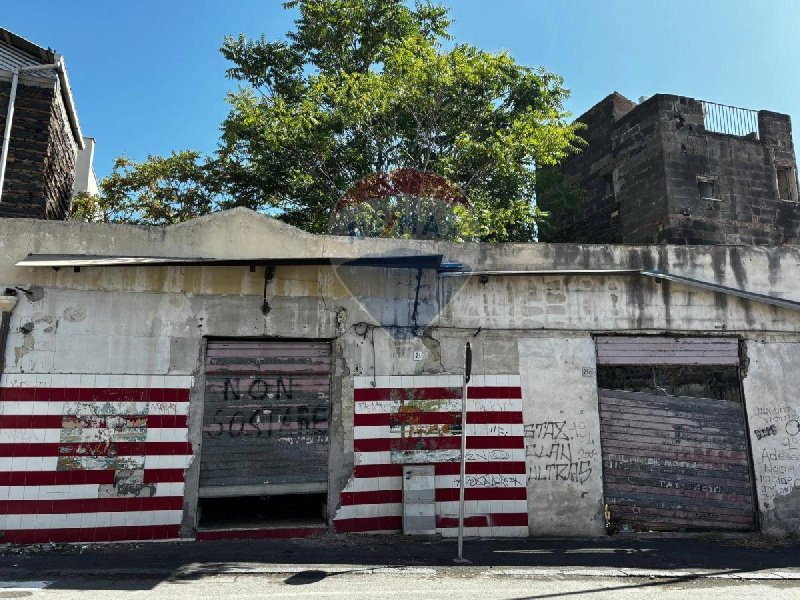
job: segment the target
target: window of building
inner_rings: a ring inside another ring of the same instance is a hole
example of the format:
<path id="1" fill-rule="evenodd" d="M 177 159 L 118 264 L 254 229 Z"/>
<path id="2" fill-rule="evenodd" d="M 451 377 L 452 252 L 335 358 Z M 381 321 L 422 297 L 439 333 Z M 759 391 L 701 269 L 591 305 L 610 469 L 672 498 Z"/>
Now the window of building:
<path id="1" fill-rule="evenodd" d="M 714 178 L 704 177 L 698 177 L 697 179 L 698 191 L 701 198 L 708 199 L 718 199 L 716 181 Z"/>
<path id="2" fill-rule="evenodd" d="M 604 190 L 604 197 L 606 198 L 614 196 L 614 189 L 613 174 L 609 174 L 602 176 Z"/>
<path id="3" fill-rule="evenodd" d="M 778 167 L 776 171 L 777 177 L 778 195 L 781 200 L 796 201 L 797 199 L 793 193 L 793 170 L 788 167 Z"/>

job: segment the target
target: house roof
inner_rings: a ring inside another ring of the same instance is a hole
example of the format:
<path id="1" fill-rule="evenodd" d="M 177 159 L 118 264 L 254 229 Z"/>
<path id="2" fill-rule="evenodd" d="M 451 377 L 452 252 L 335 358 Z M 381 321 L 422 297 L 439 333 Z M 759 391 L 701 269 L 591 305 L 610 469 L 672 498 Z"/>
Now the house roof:
<path id="1" fill-rule="evenodd" d="M 73 136 L 79 148 L 83 149 L 84 144 L 73 96 L 66 70 L 63 57 L 49 48 L 45 48 L 6 29 L 0 27 L 0 71 L 12 72 L 19 68 L 24 67 L 43 64 L 56 64 L 60 61 L 62 67 L 58 73 L 54 70 L 32 71 L 25 74 L 27 78 L 55 81 L 60 80 L 62 97 Z"/>

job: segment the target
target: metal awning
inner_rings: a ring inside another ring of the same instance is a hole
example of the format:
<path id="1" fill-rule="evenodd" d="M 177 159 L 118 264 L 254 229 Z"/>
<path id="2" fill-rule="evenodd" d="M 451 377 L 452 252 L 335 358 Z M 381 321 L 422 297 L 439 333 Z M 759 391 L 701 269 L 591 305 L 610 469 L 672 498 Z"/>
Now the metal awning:
<path id="1" fill-rule="evenodd" d="M 442 264 L 443 256 L 438 254 L 426 255 L 402 255 L 355 257 L 312 257 L 300 258 L 278 257 L 264 257 L 233 259 L 220 259 L 201 257 L 126 256 L 122 255 L 114 256 L 63 254 L 29 254 L 26 258 L 16 263 L 17 267 L 48 267 L 52 268 L 69 267 L 184 266 L 305 266 L 326 265 L 415 269 L 439 269 Z"/>
<path id="2" fill-rule="evenodd" d="M 633 275 L 639 275 L 653 278 L 657 280 L 666 280 L 723 294 L 730 295 L 753 301 L 795 310 L 800 310 L 800 302 L 758 293 L 673 274 L 658 270 L 624 269 L 540 269 L 538 270 L 497 270 L 475 271 L 441 272 L 439 277 L 477 277 L 500 276 L 550 276 Z"/>

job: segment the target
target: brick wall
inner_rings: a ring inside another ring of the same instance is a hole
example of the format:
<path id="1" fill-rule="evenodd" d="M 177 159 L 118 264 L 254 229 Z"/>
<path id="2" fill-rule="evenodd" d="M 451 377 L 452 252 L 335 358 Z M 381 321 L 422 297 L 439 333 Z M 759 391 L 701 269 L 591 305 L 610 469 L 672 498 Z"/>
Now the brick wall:
<path id="1" fill-rule="evenodd" d="M 18 84 L 6 173 L 0 210 L 0 217 L 27 217 L 43 219 L 63 219 L 69 209 L 77 149 L 66 119 L 63 103 L 54 88 Z M 0 82 L 0 129 L 4 129 L 11 86 L 10 82 Z"/>
<path id="2" fill-rule="evenodd" d="M 764 111 L 759 112 L 759 139 L 705 131 L 703 124 L 703 110 L 700 101 L 674 96 L 660 96 L 664 166 L 667 176 L 670 222 L 664 237 L 672 243 L 769 245 L 796 242 L 800 225 L 800 210 L 796 202 L 788 202 L 778 197 L 776 169 L 780 166 L 795 169 L 795 159 L 791 136 L 791 124 L 788 116 Z M 698 176 L 714 180 L 714 200 L 704 200 L 698 190 Z"/>
<path id="3" fill-rule="evenodd" d="M 797 201 L 797 179 L 790 118 L 786 115 L 765 111 L 758 112 L 758 135 L 741 136 L 705 131 L 702 103 L 692 98 L 658 94 L 637 106 L 615 92 L 578 119 L 588 126 L 583 135 L 588 144 L 584 152 L 569 159 L 561 166 L 565 178 L 583 187 L 585 197 L 575 206 L 566 207 L 542 205 L 553 214 L 545 240 L 564 242 L 763 245 L 796 243 L 800 237 L 800 205 Z M 777 169 L 788 169 L 791 175 L 792 201 L 779 198 Z M 714 199 L 707 199 L 699 191 L 698 180 L 713 181 Z"/>

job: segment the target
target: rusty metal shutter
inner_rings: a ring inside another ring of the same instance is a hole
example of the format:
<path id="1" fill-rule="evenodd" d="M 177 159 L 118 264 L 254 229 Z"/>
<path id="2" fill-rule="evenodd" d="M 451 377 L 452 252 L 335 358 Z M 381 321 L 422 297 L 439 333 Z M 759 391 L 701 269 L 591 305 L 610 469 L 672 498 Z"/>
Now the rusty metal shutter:
<path id="1" fill-rule="evenodd" d="M 725 365 L 738 366 L 739 362 L 738 338 L 639 336 L 608 336 L 596 338 L 597 362 L 598 366 L 629 365 Z"/>
<path id="2" fill-rule="evenodd" d="M 241 340 L 210 340 L 207 349 L 205 395 L 200 476 L 200 496 L 205 497 L 232 495 L 292 493 L 327 491 L 331 354 L 329 342 Z"/>
<path id="3" fill-rule="evenodd" d="M 733 401 L 700 398 L 668 396 L 600 389 L 599 394 L 605 495 L 612 523 L 647 530 L 752 530 L 755 526 L 753 493 L 742 404 Z"/>

